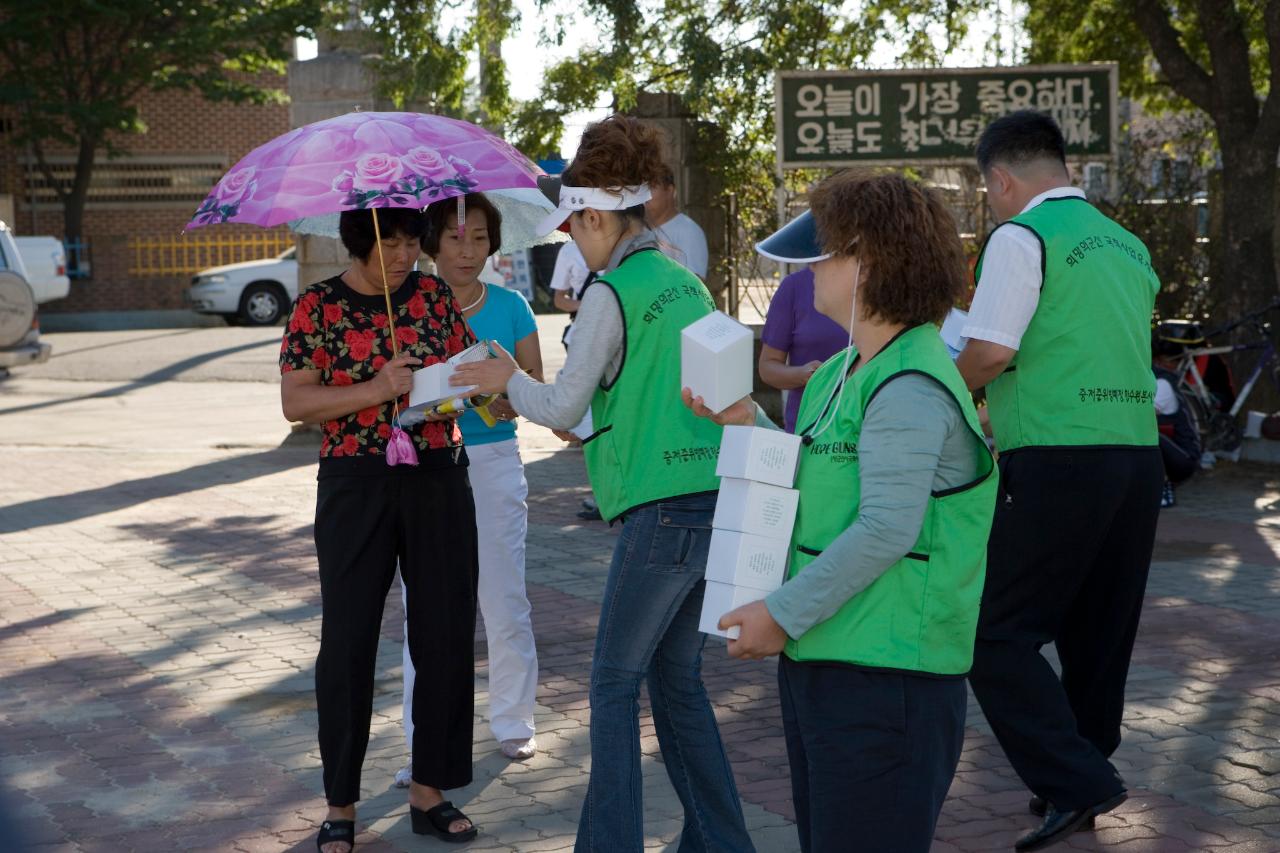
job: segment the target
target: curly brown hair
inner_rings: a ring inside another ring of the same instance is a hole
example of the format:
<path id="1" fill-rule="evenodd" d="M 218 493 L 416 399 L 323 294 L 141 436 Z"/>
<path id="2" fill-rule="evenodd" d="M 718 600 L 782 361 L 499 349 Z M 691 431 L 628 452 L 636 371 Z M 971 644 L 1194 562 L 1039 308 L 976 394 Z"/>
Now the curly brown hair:
<path id="1" fill-rule="evenodd" d="M 912 327 L 927 322 L 940 323 L 964 294 L 966 262 L 956 223 L 937 191 L 899 175 L 845 171 L 827 178 L 812 191 L 809 204 L 825 251 L 838 255 L 859 255 L 868 276 L 857 297 L 867 316 Z"/>
<path id="2" fill-rule="evenodd" d="M 603 120 L 589 124 L 584 131 L 576 155 L 562 175 L 562 185 L 609 189 L 663 181 L 670 171 L 663 158 L 662 140 L 659 131 L 653 126 L 629 116 L 614 114 Z"/>

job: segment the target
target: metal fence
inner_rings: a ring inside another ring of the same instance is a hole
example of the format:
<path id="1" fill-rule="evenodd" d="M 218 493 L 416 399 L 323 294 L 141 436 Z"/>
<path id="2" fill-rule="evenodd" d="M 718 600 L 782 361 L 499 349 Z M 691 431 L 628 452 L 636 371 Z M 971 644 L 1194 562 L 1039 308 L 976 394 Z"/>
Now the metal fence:
<path id="1" fill-rule="evenodd" d="M 209 267 L 274 257 L 294 246 L 294 235 L 286 229 L 241 235 L 185 235 L 175 238 L 157 238 L 137 237 L 129 239 L 130 275 L 146 277 L 173 276 L 187 276 Z"/>

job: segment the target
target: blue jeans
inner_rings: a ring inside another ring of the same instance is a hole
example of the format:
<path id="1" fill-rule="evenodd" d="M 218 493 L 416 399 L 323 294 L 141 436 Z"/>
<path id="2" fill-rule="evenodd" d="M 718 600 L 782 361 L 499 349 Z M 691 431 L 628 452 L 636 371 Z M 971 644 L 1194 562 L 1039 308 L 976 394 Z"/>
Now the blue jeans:
<path id="1" fill-rule="evenodd" d="M 642 680 L 647 680 L 655 728 L 667 773 L 685 811 L 679 851 L 753 851 L 732 773 L 700 672 L 704 636 L 698 629 L 715 497 L 701 494 L 647 506 L 628 514 L 613 556 L 597 636 L 590 687 L 591 774 L 576 841 L 576 853 L 639 853 L 644 847 L 638 696 Z"/>

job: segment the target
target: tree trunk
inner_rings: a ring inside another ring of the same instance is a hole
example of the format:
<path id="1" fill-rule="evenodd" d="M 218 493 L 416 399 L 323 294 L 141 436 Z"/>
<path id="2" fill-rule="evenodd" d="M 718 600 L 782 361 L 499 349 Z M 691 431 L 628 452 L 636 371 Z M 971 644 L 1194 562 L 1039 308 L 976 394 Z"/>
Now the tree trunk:
<path id="1" fill-rule="evenodd" d="M 1269 304 L 1279 296 L 1275 258 L 1277 183 L 1276 153 L 1257 143 L 1255 134 L 1234 132 L 1221 121 L 1218 125 L 1218 136 L 1222 154 L 1222 180 L 1223 230 L 1216 252 L 1221 279 L 1212 287 L 1225 315 L 1234 317 Z"/>
<path id="2" fill-rule="evenodd" d="M 83 244 L 83 223 L 84 211 L 94 168 L 97 138 L 82 137 L 78 148 L 75 172 L 71 190 L 63 197 L 64 242 L 68 244 Z M 68 270 L 80 270 L 83 252 L 78 248 L 67 253 L 67 262 Z"/>
<path id="3" fill-rule="evenodd" d="M 1218 246 L 1212 248 L 1215 260 L 1211 290 L 1214 303 L 1211 327 L 1238 319 L 1272 303 L 1279 297 L 1275 259 L 1277 180 L 1276 152 L 1258 143 L 1254 133 L 1234 134 L 1219 124 L 1218 135 L 1223 164 L 1221 188 L 1222 233 L 1214 236 Z M 1280 400 L 1272 384 L 1264 377 L 1254 388 L 1246 409 L 1270 412 L 1280 407 Z M 1226 356 L 1239 386 L 1254 367 L 1259 353 L 1251 351 Z M 1257 341 L 1257 335 L 1252 325 L 1244 325 L 1225 338 L 1213 340 L 1218 345 L 1234 342 Z"/>

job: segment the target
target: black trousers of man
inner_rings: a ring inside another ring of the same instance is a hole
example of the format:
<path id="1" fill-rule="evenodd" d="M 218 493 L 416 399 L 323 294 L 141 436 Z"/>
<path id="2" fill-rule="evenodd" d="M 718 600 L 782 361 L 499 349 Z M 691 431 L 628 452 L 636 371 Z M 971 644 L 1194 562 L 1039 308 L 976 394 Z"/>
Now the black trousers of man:
<path id="1" fill-rule="evenodd" d="M 1001 483 L 988 553 L 988 566 L 970 683 L 994 732 L 1016 772 L 1032 792 L 1064 811 L 1093 806 L 1123 791 L 1123 783 L 1108 759 L 1120 743 L 1125 684 L 1143 601 L 1159 511 L 1164 469 L 1158 448 L 1019 449 L 1000 458 Z M 1040 650 L 1054 642 L 1063 671 L 1060 679 Z"/>
<path id="2" fill-rule="evenodd" d="M 388 466 L 382 456 L 361 456 L 322 460 L 318 486 L 315 531 L 322 605 L 321 642 L 315 670 L 320 750 L 327 803 L 343 807 L 359 800 L 361 771 L 369 738 L 378 643 L 386 597 L 398 566 L 406 587 L 408 646 L 417 674 L 413 699 L 412 779 L 440 790 L 463 787 L 472 781 L 472 732 L 474 705 L 474 642 L 478 570 L 474 503 L 461 448 L 420 452 L 420 466 Z"/>

